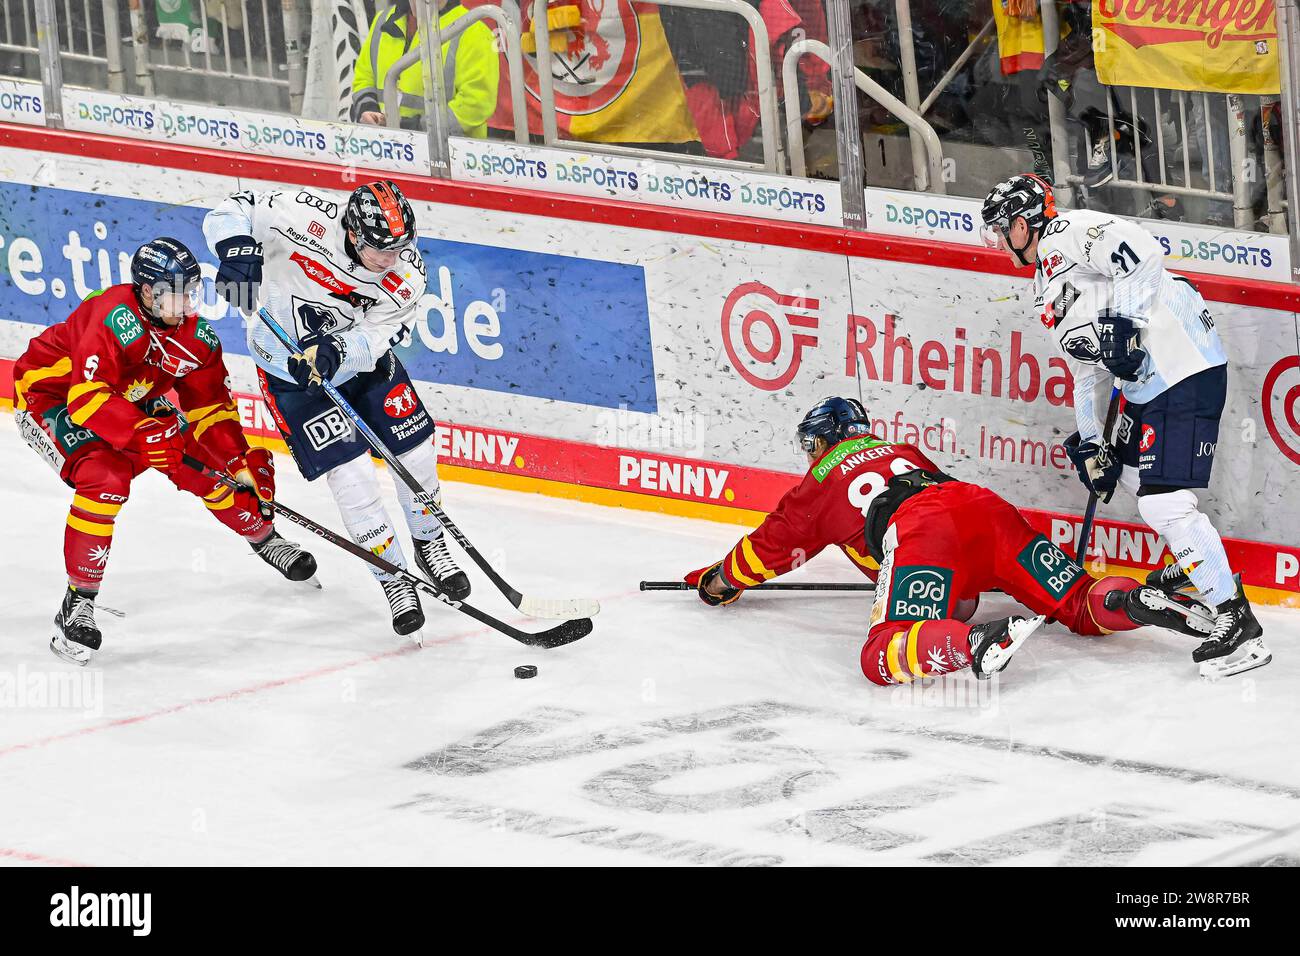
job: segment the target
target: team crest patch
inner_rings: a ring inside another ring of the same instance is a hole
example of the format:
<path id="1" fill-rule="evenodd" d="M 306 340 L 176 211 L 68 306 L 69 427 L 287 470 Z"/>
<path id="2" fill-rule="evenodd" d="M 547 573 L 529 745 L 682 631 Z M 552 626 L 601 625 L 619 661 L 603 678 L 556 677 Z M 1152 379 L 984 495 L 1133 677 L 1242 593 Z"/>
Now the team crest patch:
<path id="1" fill-rule="evenodd" d="M 1058 599 L 1065 595 L 1077 580 L 1085 574 L 1084 569 L 1041 534 L 1034 537 L 1017 556 L 1017 561 L 1043 588 L 1052 597 Z"/>
<path id="2" fill-rule="evenodd" d="M 144 398 L 153 387 L 153 382 L 145 380 L 137 379 L 131 382 L 124 394 L 125 399 L 130 402 L 136 402 Z"/>
<path id="3" fill-rule="evenodd" d="M 142 335 L 144 331 L 139 319 L 130 309 L 120 304 L 117 308 L 113 309 L 105 319 L 104 323 L 116 337 L 124 348 L 128 347 Z"/>
<path id="4" fill-rule="evenodd" d="M 893 570 L 889 591 L 888 620 L 942 620 L 948 616 L 948 607 L 952 586 L 952 573 L 950 569 L 927 566 L 899 566 Z"/>

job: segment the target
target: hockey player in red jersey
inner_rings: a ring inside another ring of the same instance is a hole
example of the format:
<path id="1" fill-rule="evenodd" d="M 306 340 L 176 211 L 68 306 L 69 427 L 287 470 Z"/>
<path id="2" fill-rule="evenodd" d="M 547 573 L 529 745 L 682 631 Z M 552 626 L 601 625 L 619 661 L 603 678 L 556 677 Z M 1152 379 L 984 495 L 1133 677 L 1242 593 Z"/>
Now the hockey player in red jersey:
<path id="1" fill-rule="evenodd" d="M 133 478 L 151 467 L 164 473 L 179 488 L 198 496 L 220 522 L 245 538 L 260 557 L 291 581 L 309 580 L 316 571 L 313 556 L 275 533 L 263 503 L 275 494 L 272 457 L 264 449 L 250 449 L 240 427 L 218 338 L 197 312 L 200 266 L 187 247 L 172 238 L 157 238 L 140 247 L 131 261 L 132 282 L 91 294 L 68 318 L 37 335 L 14 366 L 15 412 L 22 436 L 75 491 L 65 529 L 64 553 L 68 582 L 50 648 L 76 664 L 86 664 L 103 640 L 94 618 L 94 603 L 107 565 L 116 516 L 128 498 Z M 237 492 L 181 463 L 186 454 L 237 479 L 249 490 Z M 164 396 L 174 389 L 180 411 Z"/>
<path id="2" fill-rule="evenodd" d="M 1040 621 L 1015 615 L 975 626 L 966 625 L 982 591 L 1003 590 L 1033 611 L 1082 635 L 1099 635 L 1154 624 L 1201 637 L 1214 626 L 1211 613 L 1196 601 L 1121 577 L 1094 578 L 1026 522 L 1013 506 L 987 488 L 953 479 L 912 446 L 886 442 L 872 436 L 866 411 L 856 399 L 828 398 L 813 408 L 799 425 L 799 442 L 812 467 L 799 486 L 787 493 L 758 529 L 744 536 L 723 560 L 685 576 L 709 606 L 731 604 L 748 588 L 793 569 L 834 543 L 863 567 L 879 561 L 876 595 L 861 661 L 862 671 L 871 682 L 884 685 L 940 675 L 971 666 L 982 679 L 1005 667 L 1013 653 Z"/>

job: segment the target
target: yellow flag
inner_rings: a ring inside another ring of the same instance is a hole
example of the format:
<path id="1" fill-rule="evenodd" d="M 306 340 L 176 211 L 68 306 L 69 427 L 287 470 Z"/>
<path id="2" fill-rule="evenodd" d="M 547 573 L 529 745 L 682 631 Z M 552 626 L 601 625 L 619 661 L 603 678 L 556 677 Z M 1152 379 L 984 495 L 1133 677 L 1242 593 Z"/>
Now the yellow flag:
<path id="1" fill-rule="evenodd" d="M 1094 57 L 1098 76 L 1103 84 L 1240 94 L 1276 94 L 1280 91 L 1278 66 L 1276 12 L 1274 0 L 1093 0 Z"/>

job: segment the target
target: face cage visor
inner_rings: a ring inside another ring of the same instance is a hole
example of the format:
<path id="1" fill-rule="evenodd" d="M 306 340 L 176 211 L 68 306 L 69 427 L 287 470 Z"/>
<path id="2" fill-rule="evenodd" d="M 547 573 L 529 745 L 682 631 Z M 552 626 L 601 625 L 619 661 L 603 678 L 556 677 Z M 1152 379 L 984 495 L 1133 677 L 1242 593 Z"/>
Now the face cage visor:
<path id="1" fill-rule="evenodd" d="M 201 281 L 195 280 L 181 291 L 168 282 L 160 282 L 150 287 L 152 298 L 152 310 L 155 317 L 182 317 L 197 314 L 201 303 Z"/>

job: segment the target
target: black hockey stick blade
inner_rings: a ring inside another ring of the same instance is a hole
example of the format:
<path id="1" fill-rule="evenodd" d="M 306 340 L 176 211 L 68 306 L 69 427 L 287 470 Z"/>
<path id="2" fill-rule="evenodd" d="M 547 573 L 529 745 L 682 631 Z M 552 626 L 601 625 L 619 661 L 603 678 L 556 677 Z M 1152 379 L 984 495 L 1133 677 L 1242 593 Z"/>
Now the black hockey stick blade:
<path id="1" fill-rule="evenodd" d="M 401 578 L 454 609 L 522 644 L 546 649 L 563 646 L 578 640 L 592 632 L 593 624 L 589 618 L 567 620 L 555 627 L 536 633 L 522 631 L 465 602 L 454 600 L 430 581 L 384 560 L 367 549 L 300 514 L 277 500 L 268 502 L 276 513 L 317 537 L 357 557 L 384 572 Z M 186 454 L 183 458 L 186 465 L 232 488 L 241 488 L 235 480 L 214 470 Z"/>
<path id="2" fill-rule="evenodd" d="M 593 630 L 593 622 L 589 617 L 565 621 L 554 627 L 538 633 L 520 633 L 515 639 L 526 645 L 548 649 L 560 647 L 574 642 L 590 634 Z"/>

